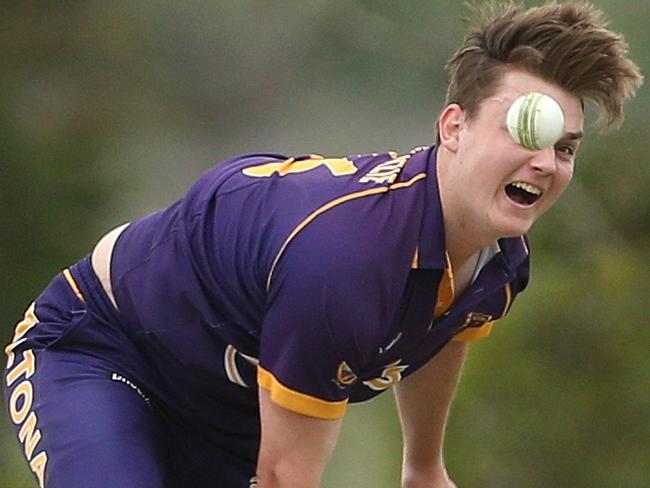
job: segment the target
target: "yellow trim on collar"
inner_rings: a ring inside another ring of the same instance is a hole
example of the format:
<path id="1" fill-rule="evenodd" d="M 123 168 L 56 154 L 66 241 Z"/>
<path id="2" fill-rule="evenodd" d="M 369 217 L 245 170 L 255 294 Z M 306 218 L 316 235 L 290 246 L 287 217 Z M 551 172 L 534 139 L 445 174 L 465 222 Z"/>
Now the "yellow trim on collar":
<path id="1" fill-rule="evenodd" d="M 414 255 L 412 260 L 411 269 L 418 269 L 419 257 L 419 247 L 420 246 L 416 247 Z"/>
<path id="2" fill-rule="evenodd" d="M 63 269 L 63 275 L 66 280 L 78 299 L 85 302 L 85 300 L 76 281 L 72 275 L 69 269 Z"/>
<path id="3" fill-rule="evenodd" d="M 502 317 L 506 315 L 509 309 L 512 302 L 512 285 L 509 281 L 504 287 L 505 297 L 505 305 L 502 313 Z"/>

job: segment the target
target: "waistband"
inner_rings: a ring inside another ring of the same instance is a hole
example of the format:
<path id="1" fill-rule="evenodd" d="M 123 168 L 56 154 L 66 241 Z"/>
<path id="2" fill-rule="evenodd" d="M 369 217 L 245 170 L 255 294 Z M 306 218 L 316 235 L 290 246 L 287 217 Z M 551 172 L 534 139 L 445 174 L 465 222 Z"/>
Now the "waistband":
<path id="1" fill-rule="evenodd" d="M 118 308 L 112 289 L 111 276 L 111 264 L 113 249 L 121 233 L 129 226 L 128 222 L 113 229 L 103 236 L 97 243 L 91 254 L 91 265 L 101 284 L 103 289 L 111 302 L 116 309 Z"/>
<path id="2" fill-rule="evenodd" d="M 92 310 L 103 318 L 114 323 L 120 320 L 120 315 L 109 299 L 99 279 L 92 268 L 91 260 L 91 256 L 89 255 L 67 269 L 68 270 L 81 295 L 81 299 L 85 301 Z"/>

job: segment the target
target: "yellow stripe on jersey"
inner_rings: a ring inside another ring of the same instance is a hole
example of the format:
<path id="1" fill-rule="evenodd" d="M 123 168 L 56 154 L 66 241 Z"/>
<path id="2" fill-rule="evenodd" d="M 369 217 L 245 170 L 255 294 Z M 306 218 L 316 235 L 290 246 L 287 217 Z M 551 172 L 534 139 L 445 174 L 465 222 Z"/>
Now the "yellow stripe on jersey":
<path id="1" fill-rule="evenodd" d="M 63 275 L 68 283 L 75 294 L 80 300 L 85 302 L 85 300 L 74 278 L 69 270 L 70 269 L 66 269 L 64 270 L 63 271 Z"/>
<path id="2" fill-rule="evenodd" d="M 281 162 L 276 162 L 268 163 L 256 166 L 250 166 L 242 170 L 243 175 L 254 177 L 270 177 L 277 173 L 281 177 L 290 174 L 301 173 L 309 171 L 324 165 L 330 171 L 333 176 L 342 176 L 356 173 L 357 169 L 353 162 L 345 158 L 330 158 L 326 159 L 321 156 L 316 155 L 312 155 L 310 159 L 297 160 L 291 158 Z"/>
<path id="3" fill-rule="evenodd" d="M 335 420 L 342 418 L 345 414 L 347 406 L 347 400 L 337 401 L 327 401 L 291 389 L 279 382 L 272 373 L 258 366 L 257 378 L 259 386 L 269 391 L 271 399 L 273 402 L 289 410 L 308 416 L 323 419 Z"/>
<path id="4" fill-rule="evenodd" d="M 450 308 L 455 298 L 455 281 L 450 259 L 448 254 L 445 250 L 445 256 L 447 264 L 445 268 L 444 273 L 438 285 L 438 294 L 436 304 L 434 308 L 434 318 L 440 317 L 442 314 Z"/>
<path id="5" fill-rule="evenodd" d="M 419 247 L 416 247 L 412 262 L 411 267 L 411 269 L 418 269 L 419 259 Z"/>
<path id="6" fill-rule="evenodd" d="M 271 266 L 267 279 L 267 290 L 269 290 L 274 272 L 277 264 L 286 249 L 295 236 L 317 217 L 329 210 L 339 205 L 349 201 L 367 196 L 379 194 L 398 189 L 406 188 L 427 177 L 427 173 L 419 173 L 407 181 L 403 182 L 395 183 L 389 186 L 378 187 L 360 191 L 345 195 L 335 199 L 327 203 L 314 211 L 305 218 L 290 234 L 282 245 Z"/>
<path id="7" fill-rule="evenodd" d="M 479 340 L 484 338 L 488 336 L 491 332 L 494 321 L 491 321 L 486 323 L 479 327 L 472 327 L 464 329 L 464 330 L 452 338 L 453 341 L 462 342 L 466 342 Z"/>

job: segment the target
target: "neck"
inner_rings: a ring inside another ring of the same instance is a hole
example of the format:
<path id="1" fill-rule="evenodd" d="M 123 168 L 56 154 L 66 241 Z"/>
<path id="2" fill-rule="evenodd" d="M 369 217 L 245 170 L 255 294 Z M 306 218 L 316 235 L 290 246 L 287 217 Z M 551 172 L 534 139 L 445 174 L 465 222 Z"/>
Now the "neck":
<path id="1" fill-rule="evenodd" d="M 451 181 L 450 165 L 459 163 L 453 159 L 453 155 L 440 146 L 437 161 L 437 173 L 444 223 L 446 247 L 452 266 L 457 269 L 474 258 L 480 250 L 496 241 L 497 237 L 488 232 L 483 222 L 475 216 L 466 211 L 455 196 L 458 195 L 458 186 Z"/>

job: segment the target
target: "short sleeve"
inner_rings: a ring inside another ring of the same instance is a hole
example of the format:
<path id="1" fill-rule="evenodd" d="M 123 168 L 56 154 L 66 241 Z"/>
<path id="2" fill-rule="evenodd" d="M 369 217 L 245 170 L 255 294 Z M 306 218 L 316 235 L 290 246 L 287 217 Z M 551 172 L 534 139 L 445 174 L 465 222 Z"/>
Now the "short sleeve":
<path id="1" fill-rule="evenodd" d="M 390 328 L 399 312 L 403 293 L 410 273 L 413 254 L 417 243 L 417 233 L 407 226 L 420 220 L 402 218 L 411 200 L 395 200 L 390 192 L 374 193 L 357 192 L 331 201 L 296 226 L 277 253 L 267 277 L 267 301 L 260 342 L 258 385 L 270 391 L 272 400 L 284 407 L 302 414 L 319 418 L 339 418 L 344 415 L 346 405 L 358 380 L 379 350 L 389 339 Z"/>
<path id="2" fill-rule="evenodd" d="M 258 367 L 258 384 L 269 391 L 274 402 L 290 410 L 312 417 L 328 419 L 341 418 L 345 413 L 348 398 L 370 351 L 382 344 L 377 324 L 382 323 L 378 303 L 368 296 L 377 286 L 370 277 L 346 276 L 341 266 L 319 264 L 317 256 L 298 258 L 291 252 L 272 281 L 269 308 L 263 325 L 260 346 L 260 363 Z"/>
<path id="3" fill-rule="evenodd" d="M 385 263 L 391 263 L 380 246 L 349 239 L 338 234 L 327 235 L 327 226 L 314 226 L 295 240 L 279 262 L 271 280 L 268 295 L 268 306 L 263 325 L 260 343 L 260 362 L 258 368 L 258 384 L 269 391 L 274 402 L 290 410 L 312 417 L 330 419 L 340 418 L 344 415 L 348 399 L 364 366 L 386 340 L 391 319 L 399 305 L 401 294 L 394 291 L 400 280 L 405 282 L 409 269 L 406 259 L 402 277 Z"/>
<path id="4" fill-rule="evenodd" d="M 260 362 L 258 366 L 258 384 L 269 391 L 272 401 L 292 411 L 316 418 L 333 419 L 344 417 L 351 384 L 352 385 L 361 362 L 354 348 L 345 346 L 352 340 L 348 334 L 355 325 L 342 317 L 338 317 L 339 323 L 335 324 L 328 297 L 330 285 L 323 276 L 305 269 L 302 273 L 291 273 L 285 277 L 281 271 L 273 285 L 272 298 L 263 325 L 260 346 Z M 337 372 L 341 364 L 346 364 L 346 375 L 339 378 Z"/>

